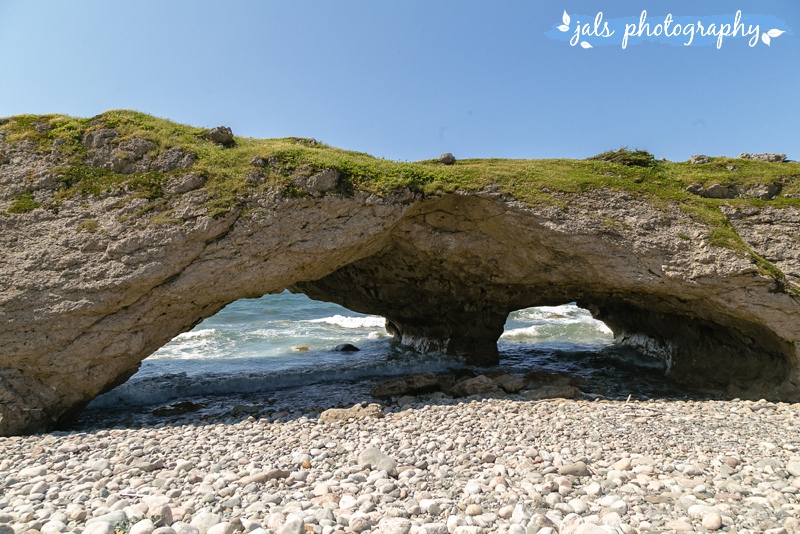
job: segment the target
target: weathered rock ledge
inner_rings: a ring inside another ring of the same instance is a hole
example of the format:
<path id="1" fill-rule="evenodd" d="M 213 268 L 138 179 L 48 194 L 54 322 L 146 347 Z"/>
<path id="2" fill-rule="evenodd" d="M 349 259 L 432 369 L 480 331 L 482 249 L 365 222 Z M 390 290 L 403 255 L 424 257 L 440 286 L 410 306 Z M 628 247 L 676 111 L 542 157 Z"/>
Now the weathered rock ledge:
<path id="1" fill-rule="evenodd" d="M 85 157 L 93 166 L 118 165 L 118 171 L 150 169 L 169 160 L 170 178 L 158 211 L 148 211 L 149 202 L 122 188 L 95 195 L 71 196 L 51 205 L 63 159 L 57 153 L 45 154 L 29 144 L 0 142 L 6 160 L 0 168 L 0 287 L 0 436 L 47 430 L 73 418 L 92 398 L 129 378 L 149 354 L 233 301 L 288 289 L 387 318 L 387 328 L 397 339 L 422 351 L 440 351 L 467 356 L 474 363 L 493 363 L 497 358 L 496 342 L 511 310 L 576 301 L 610 326 L 620 342 L 638 345 L 667 360 L 671 376 L 696 386 L 725 389 L 738 396 L 800 401 L 800 301 L 788 288 L 800 277 L 800 208 L 788 204 L 777 207 L 727 206 L 726 215 L 747 246 L 786 274 L 782 281 L 761 272 L 750 255 L 709 244 L 709 227 L 672 204 L 654 205 L 623 192 L 606 189 L 560 196 L 562 205 L 528 206 L 492 192 L 460 193 L 426 197 L 403 190 L 383 197 L 339 187 L 335 171 L 293 183 L 310 194 L 286 196 L 279 188 L 256 189 L 225 215 L 210 216 L 203 181 L 191 172 L 195 156 L 174 150 L 166 156 L 150 145 L 131 156 L 101 144 L 98 137 L 83 140 L 94 151 Z M 17 211 L 8 209 L 27 190 L 40 206 Z M 131 152 L 138 145 L 127 139 Z"/>

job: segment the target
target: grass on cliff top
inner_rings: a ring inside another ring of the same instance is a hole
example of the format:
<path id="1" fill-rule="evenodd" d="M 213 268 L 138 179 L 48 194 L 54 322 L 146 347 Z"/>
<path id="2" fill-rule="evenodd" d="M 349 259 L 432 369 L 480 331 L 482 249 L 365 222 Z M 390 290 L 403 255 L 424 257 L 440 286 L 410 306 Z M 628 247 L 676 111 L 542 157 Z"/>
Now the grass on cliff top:
<path id="1" fill-rule="evenodd" d="M 333 167 L 342 174 L 342 189 L 366 191 L 380 195 L 407 188 L 427 196 L 458 191 L 478 191 L 489 185 L 521 201 L 533 204 L 552 202 L 551 192 L 580 193 L 600 188 L 629 191 L 650 198 L 714 208 L 722 201 L 697 197 L 684 190 L 691 183 L 751 186 L 783 182 L 785 193 L 800 193 L 800 165 L 788 163 L 770 163 L 719 157 L 704 165 L 692 165 L 687 162 L 659 162 L 643 151 L 613 151 L 585 160 L 555 159 L 464 159 L 448 167 L 433 159 L 410 163 L 375 158 L 364 153 L 338 149 L 308 139 L 296 138 L 268 139 L 236 138 L 235 147 L 224 148 L 202 138 L 207 129 L 178 124 L 135 111 L 109 111 L 91 119 L 54 115 L 23 115 L 0 120 L 0 132 L 5 132 L 5 141 L 12 144 L 27 140 L 43 151 L 58 150 L 71 158 L 63 170 L 68 179 L 64 184 L 76 194 L 96 193 L 104 188 L 138 182 L 159 183 L 162 172 L 143 175 L 120 175 L 83 166 L 83 158 L 87 152 L 80 142 L 86 132 L 102 128 L 116 128 L 120 135 L 114 142 L 136 137 L 154 141 L 160 151 L 177 145 L 198 155 L 191 172 L 202 172 L 208 178 L 206 188 L 220 208 L 236 204 L 239 198 L 252 192 L 252 187 L 245 180 L 249 172 L 259 170 L 249 164 L 254 155 L 278 161 L 277 169 L 265 170 L 268 184 L 288 184 L 293 177 Z M 779 204 L 796 200 L 783 198 L 770 202 Z M 758 202 L 751 200 L 729 200 L 725 202 Z M 626 162 L 619 154 L 634 159 Z"/>
<path id="2" fill-rule="evenodd" d="M 211 214 L 222 214 L 239 205 L 259 187 L 279 186 L 288 197 L 306 194 L 292 185 L 293 178 L 329 168 L 337 169 L 342 177 L 340 187 L 344 192 L 359 190 L 381 195 L 404 189 L 425 195 L 435 195 L 459 191 L 478 191 L 489 186 L 527 204 L 560 204 L 554 193 L 581 193 L 602 188 L 626 191 L 655 203 L 676 203 L 689 213 L 717 228 L 727 219 L 717 208 L 722 204 L 762 204 L 766 202 L 753 199 L 718 200 L 702 198 L 687 192 L 686 187 L 693 183 L 749 186 L 761 184 L 783 183 L 783 196 L 768 203 L 775 206 L 800 204 L 800 199 L 785 197 L 787 193 L 800 194 L 800 165 L 792 163 L 769 163 L 715 156 L 708 164 L 657 161 L 645 151 L 631 150 L 610 151 L 585 160 L 555 159 L 463 159 L 448 167 L 433 159 L 411 163 L 375 158 L 363 153 L 339 149 L 304 138 L 258 139 L 236 137 L 234 147 L 224 148 L 203 138 L 206 129 L 176 123 L 136 111 L 108 111 L 93 118 L 77 118 L 61 115 L 21 115 L 0 120 L 0 136 L 13 146 L 26 140 L 43 152 L 58 150 L 68 158 L 61 170 L 63 187 L 57 198 L 100 193 L 111 188 L 125 186 L 134 194 L 152 199 L 163 196 L 161 185 L 173 175 L 189 172 L 185 170 L 124 175 L 84 166 L 87 150 L 80 142 L 86 132 L 103 128 L 116 128 L 120 134 L 115 143 L 132 138 L 144 138 L 157 144 L 156 152 L 177 146 L 197 154 L 197 160 L 190 172 L 205 174 Z M 249 163 L 255 155 L 276 162 L 262 171 L 265 185 L 255 186 L 245 181 L 249 172 L 260 171 Z M 34 205 L 29 202 L 21 201 L 20 209 Z"/>

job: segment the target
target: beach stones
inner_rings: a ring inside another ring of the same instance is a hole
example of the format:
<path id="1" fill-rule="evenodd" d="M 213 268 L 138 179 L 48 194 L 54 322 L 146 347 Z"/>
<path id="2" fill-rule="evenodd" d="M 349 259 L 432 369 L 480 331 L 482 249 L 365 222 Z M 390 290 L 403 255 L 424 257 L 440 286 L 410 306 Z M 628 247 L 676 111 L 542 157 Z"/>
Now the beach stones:
<path id="1" fill-rule="evenodd" d="M 0 475 L 6 483 L 0 501 L 0 534 L 23 529 L 52 534 L 81 530 L 88 534 L 111 534 L 118 525 L 130 534 L 250 534 L 324 532 L 443 532 L 571 533 L 748 530 L 752 532 L 794 532 L 800 524 L 792 514 L 776 515 L 775 509 L 800 510 L 799 476 L 800 449 L 786 429 L 800 425 L 800 412 L 795 405 L 744 401 L 621 401 L 481 399 L 472 401 L 440 399 L 411 406 L 386 405 L 385 417 L 326 421 L 298 414 L 283 421 L 261 418 L 146 428 L 116 429 L 0 440 Z M 22 479 L 17 470 L 32 469 L 46 468 L 46 474 Z M 136 467 L 140 462 L 161 463 L 162 468 L 146 472 Z M 88 468 L 103 459 L 109 462 L 100 472 Z M 723 453 L 717 449 L 720 438 L 731 444 Z"/>

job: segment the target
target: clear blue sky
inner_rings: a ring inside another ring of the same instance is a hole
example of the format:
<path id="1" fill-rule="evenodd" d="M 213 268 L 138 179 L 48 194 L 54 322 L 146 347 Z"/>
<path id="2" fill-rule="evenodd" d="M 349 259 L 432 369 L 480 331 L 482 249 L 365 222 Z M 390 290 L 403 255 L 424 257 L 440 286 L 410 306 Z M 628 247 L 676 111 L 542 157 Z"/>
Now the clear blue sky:
<path id="1" fill-rule="evenodd" d="M 201 0 L 0 0 L 0 116 L 50 112 L 89 117 L 109 109 L 133 109 L 199 126 L 229 125 L 237 135 L 259 137 L 308 136 L 336 146 L 397 160 L 421 160 L 448 151 L 459 157 L 505 157 L 509 158 L 584 157 L 623 145 L 650 150 L 658 157 L 681 161 L 696 153 L 736 156 L 741 152 L 785 152 L 792 160 L 800 157 L 800 0 L 566 0 L 561 3 L 541 0 L 262 0 L 225 2 Z M 645 43 L 630 47 L 606 46 L 585 50 L 543 35 L 561 22 L 562 13 L 593 15 L 601 10 L 606 18 L 638 16 L 646 8 L 649 14 L 699 17 L 736 13 L 773 15 L 793 31 L 772 40 L 771 46 L 748 47 L 745 39 L 725 42 L 722 48 Z"/>

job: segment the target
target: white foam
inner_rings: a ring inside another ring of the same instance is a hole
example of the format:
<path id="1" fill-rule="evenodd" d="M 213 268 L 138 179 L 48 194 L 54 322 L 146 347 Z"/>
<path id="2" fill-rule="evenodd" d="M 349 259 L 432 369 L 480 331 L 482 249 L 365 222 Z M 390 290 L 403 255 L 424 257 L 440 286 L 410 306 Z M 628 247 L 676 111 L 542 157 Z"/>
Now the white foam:
<path id="1" fill-rule="evenodd" d="M 209 329 L 194 330 L 180 334 L 173 339 L 179 341 L 193 338 L 206 337 L 214 335 L 217 329 L 211 328 Z"/>
<path id="2" fill-rule="evenodd" d="M 352 329 L 361 328 L 368 328 L 383 327 L 385 323 L 385 318 L 377 316 L 354 317 L 339 315 L 334 315 L 334 316 L 317 319 L 308 320 L 302 322 L 319 323 L 324 323 Z"/>

